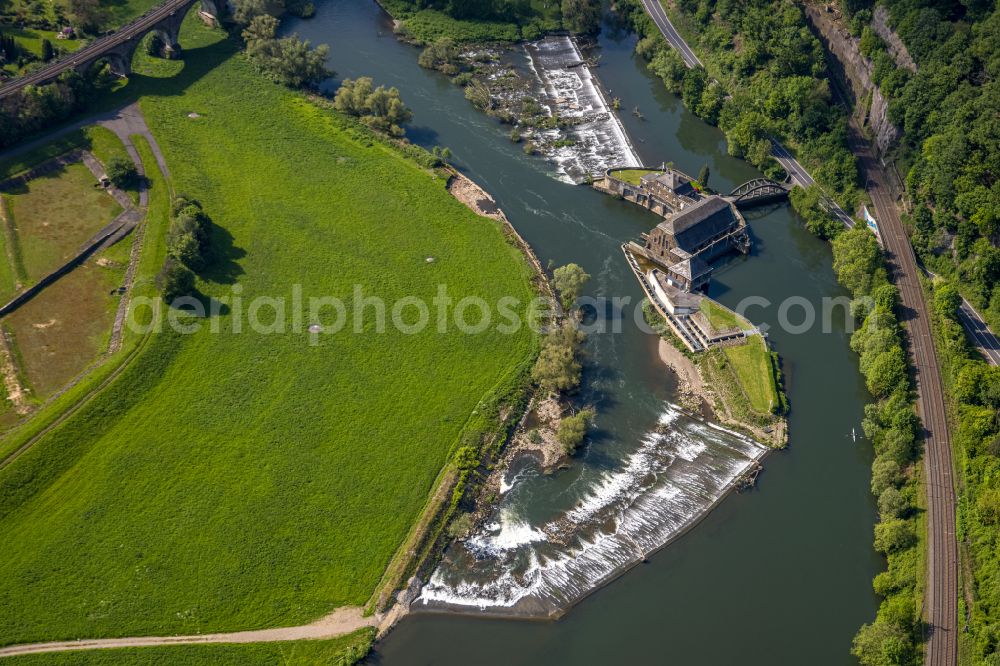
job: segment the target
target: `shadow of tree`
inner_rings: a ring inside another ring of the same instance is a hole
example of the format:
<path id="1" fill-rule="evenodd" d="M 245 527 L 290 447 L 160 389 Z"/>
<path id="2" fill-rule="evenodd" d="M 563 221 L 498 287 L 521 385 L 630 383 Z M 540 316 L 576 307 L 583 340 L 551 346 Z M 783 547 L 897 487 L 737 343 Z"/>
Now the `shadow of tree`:
<path id="1" fill-rule="evenodd" d="M 246 251 L 235 244 L 232 234 L 225 228 L 211 221 L 208 236 L 208 253 L 206 266 L 197 273 L 202 279 L 219 284 L 234 284 L 244 272 L 238 261 L 246 256 Z"/>

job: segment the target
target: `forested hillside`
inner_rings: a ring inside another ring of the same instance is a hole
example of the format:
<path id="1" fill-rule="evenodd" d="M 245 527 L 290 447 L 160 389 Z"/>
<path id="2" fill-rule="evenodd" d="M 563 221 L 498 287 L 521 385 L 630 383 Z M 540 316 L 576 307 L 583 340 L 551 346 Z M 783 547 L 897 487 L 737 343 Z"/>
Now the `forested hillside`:
<path id="1" fill-rule="evenodd" d="M 913 245 L 930 269 L 958 281 L 962 294 L 984 313 L 994 330 L 1000 329 L 1000 249 L 1000 114 L 1000 89 L 996 80 L 1000 72 L 1000 10 L 984 0 L 887 0 L 889 24 L 901 39 L 916 66 L 916 72 L 897 64 L 870 24 L 874 8 L 858 0 L 846 0 L 844 10 L 852 15 L 853 30 L 862 36 L 862 48 L 875 64 L 874 77 L 889 100 L 889 118 L 902 129 L 901 163 L 908 168 L 906 184 L 912 203 Z"/>
<path id="2" fill-rule="evenodd" d="M 642 38 L 636 50 L 650 62 L 650 69 L 662 78 L 667 88 L 680 95 L 688 109 L 725 131 L 730 154 L 747 159 L 771 178 L 783 179 L 787 175 L 771 155 L 770 137 L 778 138 L 794 149 L 815 178 L 849 210 L 860 200 L 855 161 L 846 144 L 846 114 L 832 103 L 822 46 L 809 30 L 800 7 L 784 0 L 759 0 L 755 2 L 716 2 L 712 0 L 681 0 L 675 5 L 664 5 L 678 29 L 699 54 L 706 67 L 688 70 L 645 12 L 639 0 L 621 0 L 616 4 Z"/>

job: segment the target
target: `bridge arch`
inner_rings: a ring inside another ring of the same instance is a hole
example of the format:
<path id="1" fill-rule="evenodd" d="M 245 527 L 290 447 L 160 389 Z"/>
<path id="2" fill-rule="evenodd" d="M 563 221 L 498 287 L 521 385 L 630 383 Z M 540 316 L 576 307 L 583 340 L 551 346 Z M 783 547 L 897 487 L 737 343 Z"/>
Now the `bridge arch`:
<path id="1" fill-rule="evenodd" d="M 784 198 L 788 196 L 788 187 L 766 178 L 755 178 L 740 185 L 731 192 L 729 196 L 735 204 L 751 205 Z"/>

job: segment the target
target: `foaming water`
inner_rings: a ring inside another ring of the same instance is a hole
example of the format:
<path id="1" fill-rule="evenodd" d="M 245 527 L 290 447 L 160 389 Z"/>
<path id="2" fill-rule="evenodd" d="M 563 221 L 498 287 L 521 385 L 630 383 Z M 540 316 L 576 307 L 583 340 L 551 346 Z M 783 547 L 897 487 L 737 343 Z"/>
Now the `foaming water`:
<path id="1" fill-rule="evenodd" d="M 477 610 L 541 617 L 559 612 L 677 536 L 703 516 L 768 449 L 748 438 L 687 416 L 667 402 L 655 429 L 645 434 L 634 449 L 602 471 L 588 475 L 573 486 L 577 499 L 570 509 L 535 525 L 526 517 L 528 507 L 519 504 L 516 492 L 505 494 L 491 519 L 466 541 L 452 543 L 417 601 L 428 608 Z M 516 475 L 508 487 L 515 488 L 523 481 Z"/>
<path id="2" fill-rule="evenodd" d="M 632 145 L 619 119 L 615 116 L 573 39 L 568 36 L 550 36 L 525 46 L 529 62 L 551 113 L 572 124 L 567 131 L 574 144 L 546 150 L 546 156 L 557 165 L 557 178 L 569 183 L 582 183 L 590 176 L 596 176 L 613 167 L 640 166 L 641 162 Z M 542 136 L 551 141 L 559 138 L 559 130 L 541 131 Z"/>

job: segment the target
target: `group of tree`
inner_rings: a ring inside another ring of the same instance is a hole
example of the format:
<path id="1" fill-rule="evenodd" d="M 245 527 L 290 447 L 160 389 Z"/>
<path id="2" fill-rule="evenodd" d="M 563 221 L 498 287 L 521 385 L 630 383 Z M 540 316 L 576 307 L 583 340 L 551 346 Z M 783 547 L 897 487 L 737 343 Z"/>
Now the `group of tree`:
<path id="1" fill-rule="evenodd" d="M 561 303 L 566 312 L 559 323 L 551 328 L 542 339 L 541 349 L 532 370 L 532 379 L 541 389 L 554 394 L 566 394 L 574 392 L 579 386 L 582 372 L 581 349 L 585 336 L 578 326 L 580 314 L 576 304 L 582 290 L 590 277 L 578 264 L 570 263 L 554 270 L 552 281 Z M 585 437 L 588 425 L 594 417 L 593 409 L 583 409 L 570 416 L 562 417 L 555 436 L 566 454 L 572 455 Z"/>
<path id="2" fill-rule="evenodd" d="M 169 304 L 179 297 L 191 295 L 194 290 L 196 273 L 205 267 L 208 261 L 208 243 L 211 221 L 198 201 L 182 196 L 177 196 L 172 203 L 171 221 L 167 237 L 167 256 L 164 264 L 156 279 L 157 286 L 161 291 L 163 299 Z"/>
<path id="3" fill-rule="evenodd" d="M 916 438 L 920 424 L 915 412 L 901 328 L 897 316 L 899 302 L 898 289 L 889 282 L 884 257 L 874 235 L 864 226 L 841 232 L 833 241 L 834 267 L 840 282 L 853 294 L 852 314 L 861 321 L 851 338 L 851 347 L 860 357 L 860 368 L 875 402 L 866 405 L 862 424 L 865 435 L 872 443 L 875 455 L 872 465 L 871 490 L 878 502 L 880 520 L 874 530 L 874 546 L 888 558 L 888 570 L 879 574 L 874 581 L 874 589 L 883 599 L 874 622 L 861 628 L 854 640 L 852 651 L 865 666 L 909 665 L 917 658 L 921 627 L 916 608 L 918 538 L 914 505 L 916 496 L 921 492 L 914 470 L 917 453 Z"/>
<path id="4" fill-rule="evenodd" d="M 418 58 L 418 64 L 422 67 L 439 71 L 453 77 L 461 71 L 460 50 L 454 40 L 446 36 L 425 47 Z"/>
<path id="5" fill-rule="evenodd" d="M 248 26 L 255 16 L 269 15 L 279 19 L 287 13 L 297 17 L 307 18 L 313 15 L 315 11 L 313 4 L 308 0 L 233 0 L 229 3 L 232 9 L 232 18 L 239 26 Z"/>
<path id="6" fill-rule="evenodd" d="M 807 230 L 821 238 L 831 240 L 837 236 L 844 228 L 843 224 L 829 212 L 824 202 L 824 195 L 818 186 L 812 186 L 805 188 L 795 186 L 790 193 L 791 204 L 802 219 Z"/>
<path id="7" fill-rule="evenodd" d="M 771 178 L 781 180 L 787 175 L 771 154 L 771 136 L 796 146 L 818 182 L 850 208 L 858 195 L 856 163 L 847 145 L 846 118 L 832 102 L 822 47 L 809 30 L 800 7 L 778 0 L 720 3 L 713 0 L 681 0 L 676 7 L 694 24 L 696 44 L 707 67 L 687 68 L 678 53 L 671 48 L 638 0 L 623 0 L 617 4 L 641 37 L 636 51 L 648 61 L 650 70 L 660 77 L 668 89 L 680 95 L 687 109 L 725 131 L 730 154 L 750 161 Z"/>
<path id="8" fill-rule="evenodd" d="M 405 133 L 401 126 L 412 118 L 412 111 L 404 105 L 397 88 L 393 87 L 387 89 L 383 86 L 374 87 L 371 77 L 360 77 L 355 80 L 347 79 L 343 81 L 334 98 L 334 107 L 340 112 L 357 117 L 365 124 L 375 129 L 396 136 L 401 136 Z"/>
<path id="9" fill-rule="evenodd" d="M 566 393 L 574 391 L 580 384 L 582 366 L 580 361 L 581 355 L 580 347 L 585 337 L 578 327 L 574 318 L 565 318 L 562 323 L 554 327 L 543 337 L 540 351 L 532 371 L 532 378 L 541 388 L 552 393 Z"/>
<path id="10" fill-rule="evenodd" d="M 599 32 L 602 13 L 602 3 L 598 0 L 562 0 L 561 5 L 562 21 L 565 29 L 578 34 L 593 34 Z"/>
<path id="11" fill-rule="evenodd" d="M 846 3 L 855 30 L 861 35 L 861 48 L 874 64 L 873 79 L 889 101 L 888 118 L 902 129 L 902 162 L 912 164 L 906 175 L 906 189 L 914 204 L 912 219 L 914 248 L 935 272 L 951 278 L 965 296 L 984 313 L 995 330 L 1000 329 L 1000 183 L 1000 132 L 997 128 L 997 110 L 1000 106 L 1000 11 L 996 4 L 974 0 L 928 3 L 911 0 L 886 1 L 890 23 L 913 59 L 916 71 L 898 64 L 869 24 L 873 13 L 866 3 Z"/>
<path id="12" fill-rule="evenodd" d="M 989 657 L 1000 654 L 1000 624 L 997 619 L 1000 602 L 1000 579 L 995 575 L 1000 569 L 1000 417 L 1000 368 L 990 366 L 975 352 L 971 350 L 963 327 L 957 318 L 961 297 L 953 285 L 939 279 L 934 284 L 933 310 L 937 334 L 937 351 L 941 359 L 943 372 L 953 405 L 953 444 L 960 453 L 958 470 L 962 481 L 958 486 L 960 531 L 966 536 L 960 543 L 964 560 L 969 563 L 970 578 L 967 582 L 974 590 L 968 610 L 968 631 L 973 654 L 970 662 L 992 664 Z"/>
<path id="13" fill-rule="evenodd" d="M 397 18 L 409 18 L 423 10 L 433 10 L 458 21 L 494 24 L 514 30 L 497 31 L 494 36 L 499 39 L 534 39 L 544 32 L 562 29 L 578 34 L 594 34 L 598 32 L 603 12 L 603 0 L 547 0 L 543 3 L 530 0 L 387 0 L 386 4 L 390 12 Z M 459 30 L 449 35 L 464 40 L 469 33 Z M 439 23 L 443 32 L 447 34 L 447 24 Z"/>
<path id="14" fill-rule="evenodd" d="M 80 111 L 104 86 L 103 75 L 96 74 L 85 77 L 74 71 L 63 73 L 55 82 L 39 86 L 26 86 L 20 90 L 0 99 L 0 147 L 6 147 L 59 122 Z"/>
<path id="15" fill-rule="evenodd" d="M 307 40 L 303 41 L 295 35 L 277 39 L 278 19 L 268 14 L 260 14 L 252 18 L 242 34 L 246 44 L 246 54 L 257 70 L 275 81 L 291 88 L 316 87 L 319 83 L 332 75 L 325 65 L 329 50 L 327 45 L 311 47 Z"/>

